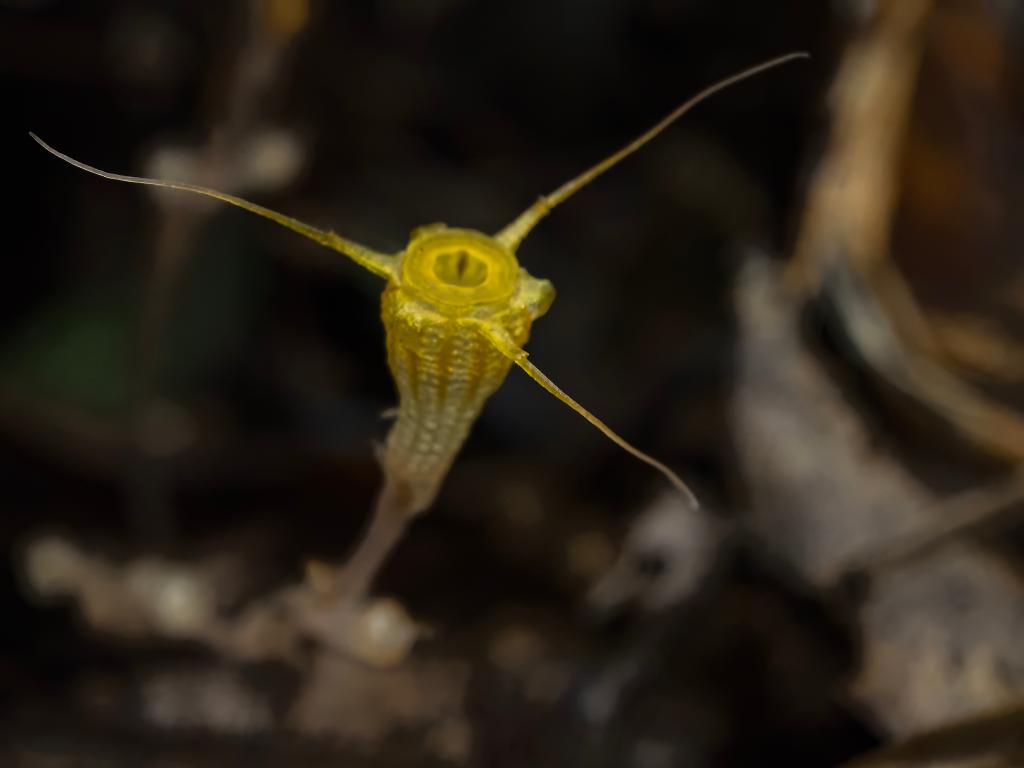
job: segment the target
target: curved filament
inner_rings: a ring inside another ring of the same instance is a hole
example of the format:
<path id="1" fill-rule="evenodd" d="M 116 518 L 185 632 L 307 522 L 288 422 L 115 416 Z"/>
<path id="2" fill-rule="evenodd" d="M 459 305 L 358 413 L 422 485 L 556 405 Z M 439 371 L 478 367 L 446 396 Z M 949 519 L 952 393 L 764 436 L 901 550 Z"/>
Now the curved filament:
<path id="1" fill-rule="evenodd" d="M 494 236 L 496 240 L 514 252 L 525 237 L 551 210 L 618 163 L 644 146 L 691 109 L 712 95 L 754 75 L 796 59 L 809 58 L 807 53 L 797 52 L 781 56 L 754 66 L 726 78 L 706 88 L 679 106 L 651 128 L 629 143 L 549 194 L 541 197 L 537 202 L 521 214 L 511 223 Z"/>
<path id="2" fill-rule="evenodd" d="M 532 363 L 528 360 L 528 353 L 514 342 L 507 332 L 500 328 L 489 325 L 480 325 L 480 331 L 493 345 L 499 351 L 511 360 L 546 391 L 576 412 L 618 446 L 638 459 L 660 472 L 687 500 L 695 508 L 699 508 L 699 503 L 695 495 L 677 473 L 661 462 L 637 448 L 628 442 L 562 390 Z"/>
<path id="3" fill-rule="evenodd" d="M 162 180 L 112 173 L 88 165 L 54 149 L 33 133 L 29 136 L 50 153 L 75 167 L 106 179 L 155 187 L 186 191 L 217 199 L 261 216 L 300 234 L 320 244 L 345 255 L 364 268 L 382 277 L 388 278 L 394 272 L 396 259 L 392 256 L 380 253 L 342 237 L 333 232 L 321 229 L 235 196 L 212 189 L 188 183 Z"/>

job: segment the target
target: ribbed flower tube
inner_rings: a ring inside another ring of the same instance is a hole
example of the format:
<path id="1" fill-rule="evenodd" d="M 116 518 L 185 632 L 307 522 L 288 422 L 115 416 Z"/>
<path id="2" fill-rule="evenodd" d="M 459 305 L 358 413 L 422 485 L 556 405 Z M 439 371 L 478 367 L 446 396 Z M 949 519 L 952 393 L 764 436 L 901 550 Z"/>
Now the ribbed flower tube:
<path id="1" fill-rule="evenodd" d="M 513 362 L 485 338 L 458 320 L 449 318 L 422 302 L 410 302 L 397 286 L 389 285 L 382 296 L 382 317 L 386 331 L 387 360 L 399 395 L 398 416 L 387 438 L 383 462 L 390 481 L 405 485 L 412 497 L 411 511 L 418 512 L 430 506 L 448 470 L 466 439 L 484 404 L 505 378 Z M 496 319 L 519 345 L 528 339 L 531 318 L 526 312 L 508 312 Z"/>

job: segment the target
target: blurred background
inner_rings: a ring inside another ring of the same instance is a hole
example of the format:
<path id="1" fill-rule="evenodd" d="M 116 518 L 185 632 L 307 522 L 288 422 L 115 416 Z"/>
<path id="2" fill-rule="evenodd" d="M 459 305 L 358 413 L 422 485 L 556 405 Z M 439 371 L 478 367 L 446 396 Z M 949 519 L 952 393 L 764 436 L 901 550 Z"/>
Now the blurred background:
<path id="1" fill-rule="evenodd" d="M 0 1 L 0 82 L 8 179 L 6 277 L 0 283 L 0 449 L 3 635 L 0 650 L 0 764 L 20 766 L 666 766 L 1024 766 L 1024 478 L 1023 68 L 1024 10 L 1013 0 L 529 0 L 504 4 L 459 0 L 235 0 L 223 2 Z M 342 561 L 366 521 L 380 477 L 373 456 L 395 398 L 384 358 L 377 277 L 289 232 L 224 204 L 98 179 L 48 156 L 26 133 L 103 170 L 195 182 L 243 196 L 383 251 L 400 251 L 414 227 L 437 221 L 494 233 L 535 200 L 630 139 L 700 88 L 756 62 L 798 49 L 812 56 L 722 92 L 551 215 L 518 251 L 523 266 L 559 290 L 551 311 L 534 326 L 530 357 L 558 384 L 632 442 L 682 472 L 705 505 L 695 512 L 667 495 L 661 477 L 619 450 L 516 370 L 489 403 L 431 512 L 417 521 L 376 584 L 432 629 L 401 664 L 379 670 L 306 642 L 278 653 L 246 618 L 302 577 L 307 560 Z"/>

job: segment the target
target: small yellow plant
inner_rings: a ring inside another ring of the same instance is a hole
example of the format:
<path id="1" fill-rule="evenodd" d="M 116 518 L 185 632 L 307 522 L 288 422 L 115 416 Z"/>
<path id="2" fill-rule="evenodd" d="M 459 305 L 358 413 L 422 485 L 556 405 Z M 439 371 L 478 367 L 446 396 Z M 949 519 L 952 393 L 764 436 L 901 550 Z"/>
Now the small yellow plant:
<path id="1" fill-rule="evenodd" d="M 534 321 L 546 313 L 556 295 L 551 282 L 531 276 L 517 261 L 516 251 L 529 232 L 554 208 L 624 158 L 637 151 L 695 105 L 729 85 L 806 54 L 794 53 L 762 63 L 714 84 L 685 102 L 641 136 L 535 203 L 496 235 L 438 224 L 417 228 L 402 253 L 385 254 L 234 196 L 192 184 L 114 174 L 87 165 L 62 154 L 32 135 L 46 150 L 78 168 L 108 179 L 187 191 L 212 197 L 265 217 L 343 254 L 386 281 L 381 303 L 388 361 L 399 395 L 397 417 L 381 455 L 385 481 L 371 525 L 360 545 L 333 583 L 340 592 L 358 600 L 411 519 L 431 505 L 449 469 L 488 397 L 501 385 L 513 363 L 518 366 L 538 384 L 583 417 L 617 445 L 658 470 L 696 507 L 697 501 L 680 477 L 666 466 L 626 441 L 552 382 L 529 359 L 524 348 Z"/>

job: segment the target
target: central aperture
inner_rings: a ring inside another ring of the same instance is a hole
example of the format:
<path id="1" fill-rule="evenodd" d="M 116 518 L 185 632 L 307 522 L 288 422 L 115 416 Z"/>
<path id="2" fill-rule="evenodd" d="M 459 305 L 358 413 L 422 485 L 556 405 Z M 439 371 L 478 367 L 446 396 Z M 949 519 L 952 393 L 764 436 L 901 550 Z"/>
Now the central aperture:
<path id="1" fill-rule="evenodd" d="M 438 255 L 434 263 L 434 274 L 439 280 L 450 285 L 470 288 L 478 286 L 485 282 L 489 273 L 487 263 L 465 250 L 455 250 L 442 253 Z"/>

